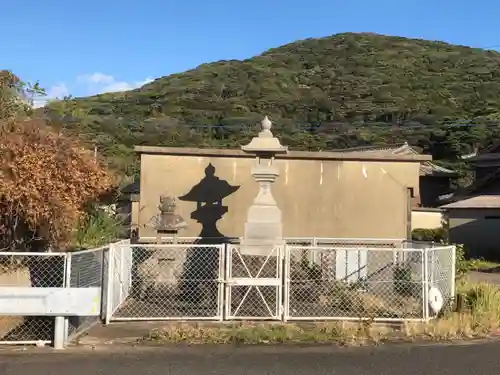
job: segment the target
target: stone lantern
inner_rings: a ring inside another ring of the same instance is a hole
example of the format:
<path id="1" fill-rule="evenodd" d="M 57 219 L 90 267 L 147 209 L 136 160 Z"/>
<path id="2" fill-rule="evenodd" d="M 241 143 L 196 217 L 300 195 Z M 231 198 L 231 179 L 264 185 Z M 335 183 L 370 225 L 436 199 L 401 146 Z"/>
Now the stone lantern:
<path id="1" fill-rule="evenodd" d="M 158 293 L 159 290 L 163 293 L 175 293 L 180 277 L 176 272 L 178 265 L 182 264 L 186 261 L 178 253 L 167 247 L 165 248 L 160 247 L 156 248 L 146 248 L 145 252 L 151 252 L 143 259 L 138 260 L 137 271 L 136 270 L 139 283 L 138 296 L 141 299 L 145 298 L 151 293 Z M 173 244 L 177 243 L 177 235 L 179 230 L 187 227 L 187 224 L 180 215 L 175 214 L 177 205 L 175 197 L 167 195 L 161 195 L 158 208 L 160 212 L 152 218 L 150 223 L 157 233 L 157 244 L 162 244 L 163 236 L 173 237 Z"/>
<path id="2" fill-rule="evenodd" d="M 272 124 L 267 115 L 262 122 L 262 128 L 257 137 L 254 137 L 249 144 L 241 147 L 244 152 L 256 155 L 256 162 L 251 172 L 253 177 L 259 185 L 259 191 L 248 211 L 245 226 L 244 236 L 241 242 L 241 254 L 252 256 L 268 256 L 272 251 L 273 247 L 284 244 L 282 232 L 282 214 L 272 194 L 271 186 L 279 175 L 279 171 L 273 164 L 276 154 L 285 154 L 289 151 L 287 147 L 281 145 L 279 139 L 273 136 L 271 129 Z"/>
<path id="3" fill-rule="evenodd" d="M 158 206 L 160 213 L 156 217 L 154 227 L 157 233 L 157 242 L 161 244 L 163 236 L 174 236 L 174 242 L 176 242 L 176 238 L 179 230 L 187 227 L 187 224 L 182 217 L 175 212 L 177 205 L 176 198 L 171 196 L 166 195 L 162 195 L 160 198 L 160 205 Z"/>

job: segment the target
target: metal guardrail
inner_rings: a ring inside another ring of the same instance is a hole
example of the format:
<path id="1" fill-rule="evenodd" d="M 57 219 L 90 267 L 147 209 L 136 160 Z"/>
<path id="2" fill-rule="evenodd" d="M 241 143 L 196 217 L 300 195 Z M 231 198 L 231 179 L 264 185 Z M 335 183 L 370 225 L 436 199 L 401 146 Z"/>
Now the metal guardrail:
<path id="1" fill-rule="evenodd" d="M 103 273 L 106 269 L 105 256 L 109 246 L 99 248 L 68 253 L 0 253 L 0 344 L 46 344 L 53 343 L 55 348 L 62 348 L 67 340 L 68 335 L 74 336 L 100 319 Z"/>

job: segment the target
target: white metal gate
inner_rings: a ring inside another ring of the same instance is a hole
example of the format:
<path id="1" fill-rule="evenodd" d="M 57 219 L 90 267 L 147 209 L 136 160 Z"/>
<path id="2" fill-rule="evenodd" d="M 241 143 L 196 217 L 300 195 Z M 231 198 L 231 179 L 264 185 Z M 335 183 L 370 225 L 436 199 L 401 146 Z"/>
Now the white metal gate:
<path id="1" fill-rule="evenodd" d="M 107 275 L 106 321 L 147 320 L 217 320 L 349 320 L 370 317 L 383 321 L 422 320 L 426 300 L 424 284 L 437 285 L 445 296 L 454 295 L 452 247 L 444 248 L 438 262 L 424 256 L 426 249 L 415 249 L 390 240 L 321 239 L 305 246 L 271 246 L 257 254 L 245 246 L 232 244 L 211 245 L 193 244 L 113 244 L 110 248 Z M 444 269 L 439 271 L 427 271 L 426 264 Z"/>
<path id="2" fill-rule="evenodd" d="M 283 258 L 284 250 L 282 246 L 271 247 L 267 254 L 257 255 L 246 254 L 244 247 L 237 245 L 228 245 L 226 255 L 225 320 L 281 320 L 283 312 Z"/>
<path id="3" fill-rule="evenodd" d="M 107 325 L 116 311 L 126 300 L 129 296 L 132 285 L 133 251 L 129 241 L 124 241 L 110 245 L 109 252 L 107 259 L 108 264 L 105 273 L 106 279 L 105 292 L 105 321 Z"/>
<path id="4" fill-rule="evenodd" d="M 117 245 L 110 249 L 110 263 L 108 278 L 107 300 L 111 302 L 107 307 L 106 322 L 114 321 L 151 320 L 222 320 L 223 280 L 223 261 L 224 245 L 189 244 L 131 244 Z"/>

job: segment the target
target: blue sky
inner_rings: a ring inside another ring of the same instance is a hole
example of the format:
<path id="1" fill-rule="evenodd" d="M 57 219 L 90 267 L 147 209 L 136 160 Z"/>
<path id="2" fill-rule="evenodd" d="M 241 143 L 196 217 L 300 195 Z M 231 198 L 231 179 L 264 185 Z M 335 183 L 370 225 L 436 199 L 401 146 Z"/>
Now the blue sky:
<path id="1" fill-rule="evenodd" d="M 0 54 L 0 68 L 11 69 L 23 79 L 30 81 L 39 80 L 51 98 L 68 94 L 80 96 L 135 87 L 151 79 L 193 68 L 203 63 L 225 59 L 239 59 L 251 57 L 271 48 L 300 39 L 327 36 L 342 32 L 371 32 L 444 41 L 477 47 L 500 48 L 500 2 L 496 0 L 377 0 L 318 0 L 314 1 L 294 0 L 211 1 L 197 0 L 121 0 L 81 1 L 45 0 L 1 0 L 0 30 L 4 36 Z"/>

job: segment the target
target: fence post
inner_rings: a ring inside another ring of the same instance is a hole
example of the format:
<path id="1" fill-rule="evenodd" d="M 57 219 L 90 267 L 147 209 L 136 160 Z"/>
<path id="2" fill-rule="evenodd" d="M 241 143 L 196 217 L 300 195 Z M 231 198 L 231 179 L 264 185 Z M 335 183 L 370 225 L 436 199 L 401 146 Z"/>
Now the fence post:
<path id="1" fill-rule="evenodd" d="M 101 289 L 101 306 L 100 319 L 102 322 L 106 319 L 107 307 L 109 302 L 107 298 L 108 283 L 109 259 L 110 261 L 109 253 L 110 243 L 107 249 L 104 249 L 102 253 L 102 260 Z"/>
<path id="2" fill-rule="evenodd" d="M 429 307 L 428 294 L 429 284 L 428 286 L 429 280 L 429 274 L 428 276 L 429 269 L 428 260 L 429 248 L 425 247 L 423 250 L 423 256 L 424 267 L 423 282 L 424 288 L 423 292 L 424 316 L 424 320 L 427 322 L 429 319 Z"/>
<path id="3" fill-rule="evenodd" d="M 456 246 L 451 246 L 451 278 L 450 282 L 451 306 L 453 306 L 456 298 L 456 250 Z"/>
<path id="4" fill-rule="evenodd" d="M 107 326 L 110 322 L 113 311 L 113 291 L 114 287 L 113 282 L 113 278 L 115 258 L 116 248 L 115 250 L 116 245 L 114 243 L 109 245 L 108 261 L 107 266 L 107 276 L 106 280 L 102 280 L 105 282 L 105 288 L 106 292 L 105 299 L 105 305 L 106 309 L 105 316 L 105 323 Z"/>
<path id="5" fill-rule="evenodd" d="M 289 286 L 290 282 L 289 277 L 290 271 L 289 273 L 290 261 L 290 250 L 289 246 L 285 243 L 286 244 L 282 247 L 283 255 L 283 275 L 281 276 L 283 281 L 282 285 L 283 291 L 282 290 L 283 296 L 283 310 L 282 319 L 284 323 L 288 320 L 289 312 Z"/>
<path id="6" fill-rule="evenodd" d="M 218 286 L 218 309 L 219 321 L 225 321 L 225 311 L 224 307 L 225 301 L 225 283 L 226 279 L 225 264 L 225 251 L 228 244 L 224 243 L 218 248 L 219 258 Z"/>
<path id="7" fill-rule="evenodd" d="M 231 305 L 232 304 L 231 297 L 231 293 L 229 281 L 231 274 L 232 260 L 231 260 L 233 248 L 232 244 L 229 243 L 224 245 L 224 287 L 224 320 L 228 320 L 232 312 Z"/>

